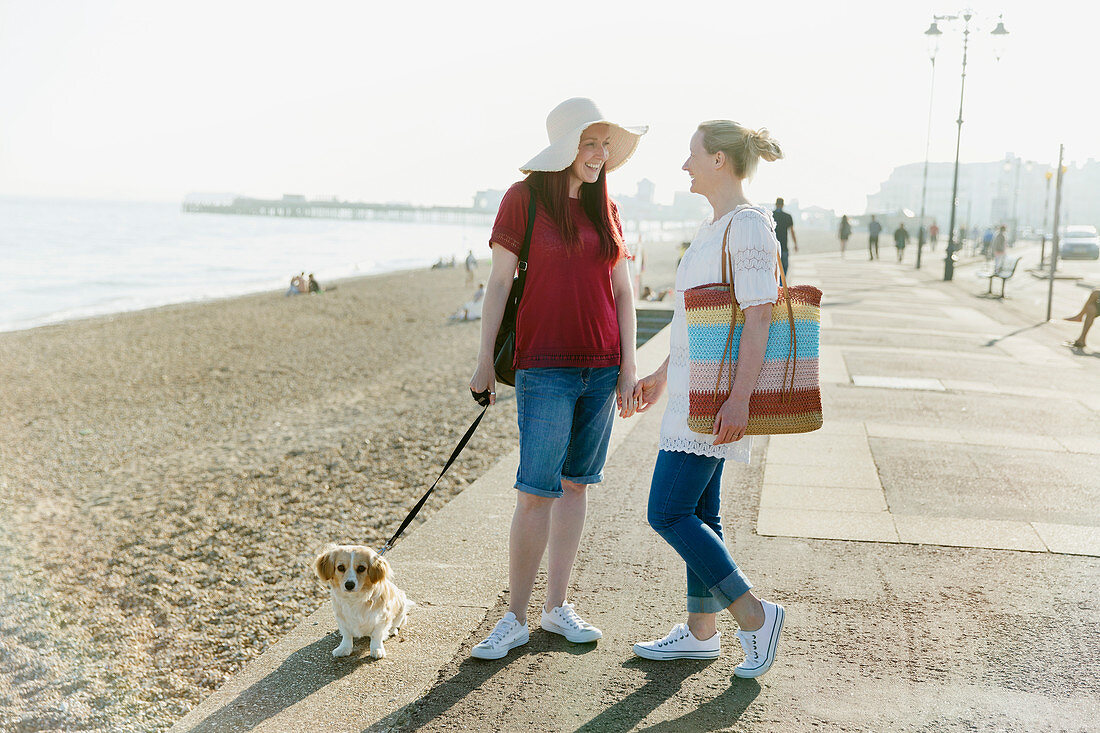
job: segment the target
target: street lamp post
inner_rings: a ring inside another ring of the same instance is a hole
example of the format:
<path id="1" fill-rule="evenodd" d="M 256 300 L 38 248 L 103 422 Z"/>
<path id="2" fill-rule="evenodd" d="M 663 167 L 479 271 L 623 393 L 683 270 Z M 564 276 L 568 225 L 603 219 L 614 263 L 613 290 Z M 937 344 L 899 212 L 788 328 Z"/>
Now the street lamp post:
<path id="1" fill-rule="evenodd" d="M 1040 265 L 1044 264 L 1045 260 L 1045 247 L 1047 239 L 1047 228 L 1051 181 L 1053 177 L 1053 171 L 1047 170 L 1044 175 L 1046 180 L 1046 190 L 1043 214 L 1043 219 L 1041 241 L 1041 260 Z"/>
<path id="2" fill-rule="evenodd" d="M 959 162 L 959 156 L 961 144 L 961 132 L 963 121 L 963 108 L 969 35 L 969 23 L 973 17 L 973 13 L 968 10 L 956 16 L 934 16 L 934 21 L 941 20 L 955 20 L 960 17 L 964 20 L 962 66 L 959 111 L 957 121 L 957 133 L 953 180 L 951 207 L 947 249 L 944 262 L 944 280 L 949 281 L 953 279 L 953 274 L 955 258 L 955 225 L 957 209 Z M 991 33 L 999 44 L 1008 33 L 1004 26 L 1003 22 L 998 22 L 997 26 Z M 999 60 L 999 49 L 994 49 Z"/>
<path id="3" fill-rule="evenodd" d="M 931 66 L 930 96 L 926 138 L 926 152 L 923 172 L 919 228 L 916 262 L 916 269 L 921 269 L 922 252 L 925 241 L 925 210 L 931 129 L 934 94 L 935 62 L 939 44 L 939 38 L 942 34 L 934 20 L 925 34 L 928 40 L 928 49 Z"/>
<path id="4" fill-rule="evenodd" d="M 1014 246 L 1018 235 L 1018 198 L 1020 181 L 1021 161 L 1017 156 L 1016 163 L 1015 179 L 1012 212 L 1012 229 L 1011 242 Z"/>

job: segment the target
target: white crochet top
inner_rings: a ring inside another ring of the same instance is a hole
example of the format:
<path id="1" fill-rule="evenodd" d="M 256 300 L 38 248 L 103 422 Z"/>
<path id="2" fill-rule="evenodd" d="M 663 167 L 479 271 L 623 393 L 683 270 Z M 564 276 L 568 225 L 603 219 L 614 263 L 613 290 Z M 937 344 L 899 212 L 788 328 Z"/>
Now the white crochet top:
<path id="1" fill-rule="evenodd" d="M 714 437 L 691 431 L 687 425 L 689 406 L 689 348 L 683 290 L 700 285 L 721 282 L 721 257 L 723 237 L 730 221 L 729 248 L 733 256 L 735 292 L 741 308 L 776 302 L 778 290 L 776 260 L 779 245 L 774 233 L 775 225 L 770 212 L 761 207 L 742 204 L 718 220 L 702 225 L 678 266 L 675 279 L 674 312 L 670 334 L 670 355 L 667 373 L 668 404 L 662 421 L 659 448 L 733 460 L 748 463 L 751 451 L 751 437 L 747 436 L 738 442 L 713 446 Z"/>

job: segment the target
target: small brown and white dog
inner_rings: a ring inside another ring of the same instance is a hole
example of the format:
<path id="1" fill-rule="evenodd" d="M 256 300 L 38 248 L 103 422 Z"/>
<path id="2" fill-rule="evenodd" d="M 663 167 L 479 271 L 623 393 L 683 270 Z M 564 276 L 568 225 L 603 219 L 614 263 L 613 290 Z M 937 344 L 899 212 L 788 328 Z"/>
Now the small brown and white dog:
<path id="1" fill-rule="evenodd" d="M 354 637 L 370 636 L 370 655 L 375 658 L 386 657 L 383 641 L 397 632 L 405 621 L 408 610 L 415 605 L 392 581 L 392 572 L 387 561 L 369 547 L 353 545 L 329 545 L 317 556 L 314 566 L 317 577 L 330 588 L 337 625 L 342 637 L 341 642 L 332 652 L 335 658 L 351 654 Z"/>

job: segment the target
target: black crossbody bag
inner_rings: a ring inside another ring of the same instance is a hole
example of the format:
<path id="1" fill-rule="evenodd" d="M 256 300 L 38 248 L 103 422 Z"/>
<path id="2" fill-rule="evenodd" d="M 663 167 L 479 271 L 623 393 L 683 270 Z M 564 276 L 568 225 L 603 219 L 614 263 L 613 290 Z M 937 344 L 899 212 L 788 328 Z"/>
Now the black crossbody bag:
<path id="1" fill-rule="evenodd" d="M 535 192 L 531 190 L 528 211 L 526 230 L 517 266 L 518 274 L 514 277 L 495 342 L 495 350 L 494 369 L 497 381 L 510 386 L 515 386 L 515 370 L 514 366 L 516 331 L 519 303 L 522 297 L 528 266 L 529 252 L 536 212 Z"/>

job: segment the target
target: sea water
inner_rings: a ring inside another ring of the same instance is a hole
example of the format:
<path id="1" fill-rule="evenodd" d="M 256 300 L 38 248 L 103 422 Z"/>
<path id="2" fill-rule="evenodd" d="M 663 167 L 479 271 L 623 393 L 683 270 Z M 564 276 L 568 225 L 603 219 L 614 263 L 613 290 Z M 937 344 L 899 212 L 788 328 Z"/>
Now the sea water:
<path id="1" fill-rule="evenodd" d="M 84 317 L 267 291 L 285 292 L 293 275 L 311 271 L 322 285 L 342 278 L 429 266 L 438 259 L 455 257 L 460 267 L 469 249 L 479 258 L 489 258 L 490 224 L 476 225 L 359 221 L 183 213 L 179 204 L 10 198 L 0 198 L 0 331 L 17 330 Z"/>

